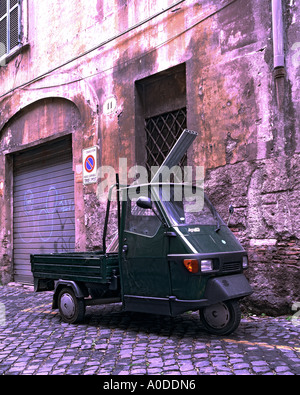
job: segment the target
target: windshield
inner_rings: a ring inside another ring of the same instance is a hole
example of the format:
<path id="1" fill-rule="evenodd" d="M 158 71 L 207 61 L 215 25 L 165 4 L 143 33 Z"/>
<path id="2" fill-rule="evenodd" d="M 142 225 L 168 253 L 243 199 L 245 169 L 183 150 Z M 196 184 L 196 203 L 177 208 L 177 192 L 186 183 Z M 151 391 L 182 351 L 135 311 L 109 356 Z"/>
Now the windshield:
<path id="1" fill-rule="evenodd" d="M 189 185 L 166 185 L 155 188 L 160 197 L 160 199 L 172 225 L 174 226 L 183 225 L 213 225 L 218 227 L 224 224 L 213 206 L 205 195 L 203 189 L 198 187 L 193 187 Z"/>

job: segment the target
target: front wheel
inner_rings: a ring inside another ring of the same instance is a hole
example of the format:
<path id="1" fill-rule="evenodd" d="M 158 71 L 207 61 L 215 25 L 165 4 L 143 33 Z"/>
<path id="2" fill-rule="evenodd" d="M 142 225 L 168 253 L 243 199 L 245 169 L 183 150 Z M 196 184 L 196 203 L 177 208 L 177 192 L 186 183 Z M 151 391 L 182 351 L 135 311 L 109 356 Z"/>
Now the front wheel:
<path id="1" fill-rule="evenodd" d="M 76 297 L 72 289 L 68 288 L 63 288 L 60 292 L 58 298 L 58 305 L 60 313 L 64 322 L 71 324 L 79 323 L 79 322 L 83 321 L 85 313 L 85 303 L 83 299 L 76 298 Z"/>
<path id="2" fill-rule="evenodd" d="M 207 331 L 213 334 L 222 336 L 230 334 L 236 330 L 240 323 L 241 317 L 241 312 L 239 304 L 236 300 L 231 300 L 223 302 L 200 309 L 200 318 L 202 323 Z"/>

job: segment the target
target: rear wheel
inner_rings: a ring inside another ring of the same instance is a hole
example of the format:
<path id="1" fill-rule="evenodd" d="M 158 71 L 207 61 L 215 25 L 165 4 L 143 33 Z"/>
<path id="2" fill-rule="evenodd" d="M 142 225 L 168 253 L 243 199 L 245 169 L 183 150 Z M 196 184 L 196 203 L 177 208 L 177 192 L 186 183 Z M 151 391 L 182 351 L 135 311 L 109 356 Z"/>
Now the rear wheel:
<path id="1" fill-rule="evenodd" d="M 231 300 L 223 302 L 217 304 L 206 307 L 200 310 L 200 316 L 202 323 L 207 331 L 213 334 L 218 335 L 228 335 L 235 331 L 240 324 L 241 316 L 241 312 L 240 307 L 238 301 L 234 300 Z"/>
<path id="2" fill-rule="evenodd" d="M 85 303 L 83 299 L 76 298 L 75 294 L 71 288 L 63 288 L 60 292 L 58 298 L 58 305 L 60 313 L 64 322 L 72 324 L 78 323 L 84 320 L 85 312 Z"/>

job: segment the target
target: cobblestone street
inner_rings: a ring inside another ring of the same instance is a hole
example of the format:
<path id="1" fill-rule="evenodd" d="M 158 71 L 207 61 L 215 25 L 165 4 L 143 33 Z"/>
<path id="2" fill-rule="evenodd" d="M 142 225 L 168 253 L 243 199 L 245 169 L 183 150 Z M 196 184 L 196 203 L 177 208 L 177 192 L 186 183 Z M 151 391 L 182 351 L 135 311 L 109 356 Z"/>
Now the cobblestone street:
<path id="1" fill-rule="evenodd" d="M 113 305 L 93 307 L 88 308 L 84 324 L 80 325 L 70 325 L 63 323 L 57 311 L 51 311 L 52 293 L 34 294 L 31 288 L 16 286 L 0 287 L 1 316 L 0 321 L 0 375 L 7 375 L 144 375 L 273 375 L 300 375 L 300 327 L 296 327 L 287 317 L 274 318 L 266 317 L 253 317 L 243 318 L 240 327 L 233 335 L 224 338 L 209 335 L 202 329 L 197 313 L 186 314 L 173 318 L 152 315 L 122 312 L 121 305 Z"/>

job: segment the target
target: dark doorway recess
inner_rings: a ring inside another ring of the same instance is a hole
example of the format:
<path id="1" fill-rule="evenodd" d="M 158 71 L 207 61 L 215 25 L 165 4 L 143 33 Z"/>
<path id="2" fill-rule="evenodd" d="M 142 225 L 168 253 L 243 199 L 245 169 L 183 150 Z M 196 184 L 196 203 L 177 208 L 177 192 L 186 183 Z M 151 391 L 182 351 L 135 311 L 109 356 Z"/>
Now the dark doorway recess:
<path id="1" fill-rule="evenodd" d="M 186 70 L 185 63 L 162 72 L 143 79 L 136 82 L 136 160 L 137 164 L 146 166 L 149 173 L 152 166 L 160 166 L 178 139 L 182 132 L 187 127 L 186 92 Z M 181 164 L 186 165 L 186 156 Z"/>

